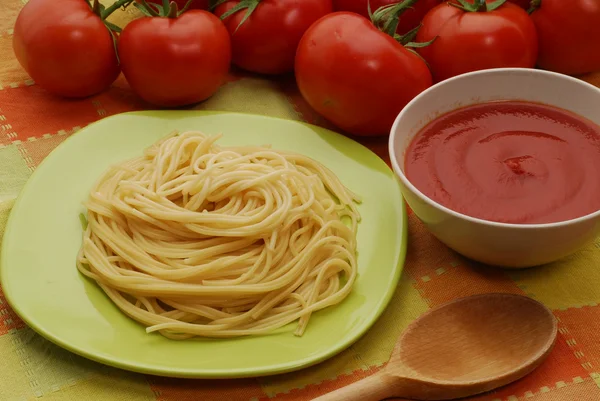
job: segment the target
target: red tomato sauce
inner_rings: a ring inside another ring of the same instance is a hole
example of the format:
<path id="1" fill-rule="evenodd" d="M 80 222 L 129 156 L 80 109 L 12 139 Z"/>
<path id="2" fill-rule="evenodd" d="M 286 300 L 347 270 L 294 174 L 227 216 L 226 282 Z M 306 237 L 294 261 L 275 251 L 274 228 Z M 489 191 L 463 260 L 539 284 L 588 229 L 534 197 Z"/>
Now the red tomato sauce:
<path id="1" fill-rule="evenodd" d="M 453 111 L 431 122 L 414 137 L 406 152 L 405 173 L 409 181 L 429 198 L 459 213 L 491 221 L 522 224 L 548 223 L 569 220 L 600 210 L 600 126 L 568 111 L 540 104 L 516 101 L 506 101 L 480 104 Z"/>

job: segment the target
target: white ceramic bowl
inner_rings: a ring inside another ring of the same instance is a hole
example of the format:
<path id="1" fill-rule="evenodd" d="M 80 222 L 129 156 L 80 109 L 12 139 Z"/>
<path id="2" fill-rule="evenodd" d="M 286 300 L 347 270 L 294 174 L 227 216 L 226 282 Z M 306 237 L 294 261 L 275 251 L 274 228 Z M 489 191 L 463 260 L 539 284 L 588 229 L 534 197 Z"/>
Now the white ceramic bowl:
<path id="1" fill-rule="evenodd" d="M 465 74 L 439 83 L 420 94 L 407 105 L 398 116 L 392 128 L 389 143 L 389 149 L 392 166 L 400 181 L 404 197 L 413 211 L 435 236 L 448 246 L 468 258 L 488 264 L 515 268 L 528 267 L 552 262 L 573 253 L 600 235 L 600 211 L 575 219 L 556 223 L 542 224 L 509 224 L 493 222 L 475 218 L 450 210 L 426 196 L 410 183 L 404 173 L 404 162 L 405 152 L 413 137 L 426 125 L 439 116 L 457 108 L 489 101 L 506 100 L 530 101 L 554 106 L 569 110 L 600 125 L 600 89 L 582 81 L 565 75 L 532 69 L 494 69 Z"/>

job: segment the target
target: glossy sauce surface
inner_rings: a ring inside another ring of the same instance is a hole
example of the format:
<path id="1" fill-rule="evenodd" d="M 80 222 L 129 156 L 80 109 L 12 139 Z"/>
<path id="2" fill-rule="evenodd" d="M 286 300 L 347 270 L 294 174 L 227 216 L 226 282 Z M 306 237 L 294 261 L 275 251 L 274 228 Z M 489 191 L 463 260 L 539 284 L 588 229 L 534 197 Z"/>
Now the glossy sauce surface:
<path id="1" fill-rule="evenodd" d="M 600 209 L 600 126 L 568 111 L 540 104 L 515 101 L 505 101 L 480 104 L 453 111 L 431 122 L 414 137 L 406 152 L 405 173 L 409 181 L 428 197 L 459 213 L 495 222 L 530 224 L 558 222 L 584 216 Z"/>

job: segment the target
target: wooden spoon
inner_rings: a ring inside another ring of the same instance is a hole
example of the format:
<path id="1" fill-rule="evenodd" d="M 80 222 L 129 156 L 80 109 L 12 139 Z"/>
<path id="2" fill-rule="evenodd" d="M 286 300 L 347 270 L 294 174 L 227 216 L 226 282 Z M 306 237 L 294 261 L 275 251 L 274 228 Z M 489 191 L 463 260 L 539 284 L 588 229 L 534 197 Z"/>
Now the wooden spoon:
<path id="1" fill-rule="evenodd" d="M 485 294 L 458 299 L 426 313 L 409 325 L 396 344 L 389 362 L 381 371 L 353 384 L 320 397 L 313 401 L 377 401 L 391 397 L 402 397 L 423 400 L 455 399 L 485 392 L 518 380 L 535 369 L 551 351 L 557 337 L 557 323 L 551 311 L 541 304 L 527 297 L 510 294 Z"/>

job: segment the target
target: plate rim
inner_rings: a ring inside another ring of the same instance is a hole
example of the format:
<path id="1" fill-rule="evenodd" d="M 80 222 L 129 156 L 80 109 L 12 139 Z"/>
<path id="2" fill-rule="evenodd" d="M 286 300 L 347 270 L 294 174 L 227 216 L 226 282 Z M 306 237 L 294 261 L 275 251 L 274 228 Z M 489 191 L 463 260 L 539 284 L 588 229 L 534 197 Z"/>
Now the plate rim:
<path id="1" fill-rule="evenodd" d="M 120 113 L 92 122 L 71 135 L 53 149 L 42 161 L 29 177 L 15 200 L 6 224 L 0 250 L 0 286 L 9 305 L 14 312 L 26 325 L 40 336 L 67 351 L 103 365 L 138 373 L 176 378 L 217 379 L 230 379 L 259 377 L 287 373 L 310 367 L 338 355 L 365 335 L 379 319 L 389 305 L 394 294 L 405 266 L 408 243 L 408 224 L 407 207 L 398 182 L 391 168 L 372 150 L 351 138 L 326 128 L 301 121 L 252 113 L 208 110 L 144 110 Z M 34 178 L 45 164 L 52 163 L 59 149 L 78 135 L 84 134 L 89 127 L 123 115 L 139 116 L 144 117 L 161 115 L 162 114 L 181 114 L 182 119 L 193 114 L 197 116 L 222 115 L 239 115 L 269 120 L 273 120 L 315 128 L 354 143 L 373 156 L 391 171 L 401 203 L 399 210 L 402 220 L 399 232 L 401 237 L 398 254 L 395 261 L 394 272 L 390 285 L 386 287 L 385 294 L 379 301 L 380 306 L 371 320 L 352 336 L 334 346 L 327 348 L 318 354 L 288 362 L 257 368 L 248 367 L 233 369 L 182 369 L 170 367 L 150 365 L 146 363 L 131 363 L 98 351 L 90 351 L 84 348 L 71 345 L 38 324 L 25 313 L 13 302 L 10 287 L 5 284 L 5 271 L 3 267 L 7 262 L 7 246 L 9 234 L 13 229 L 16 217 L 23 201 Z"/>

